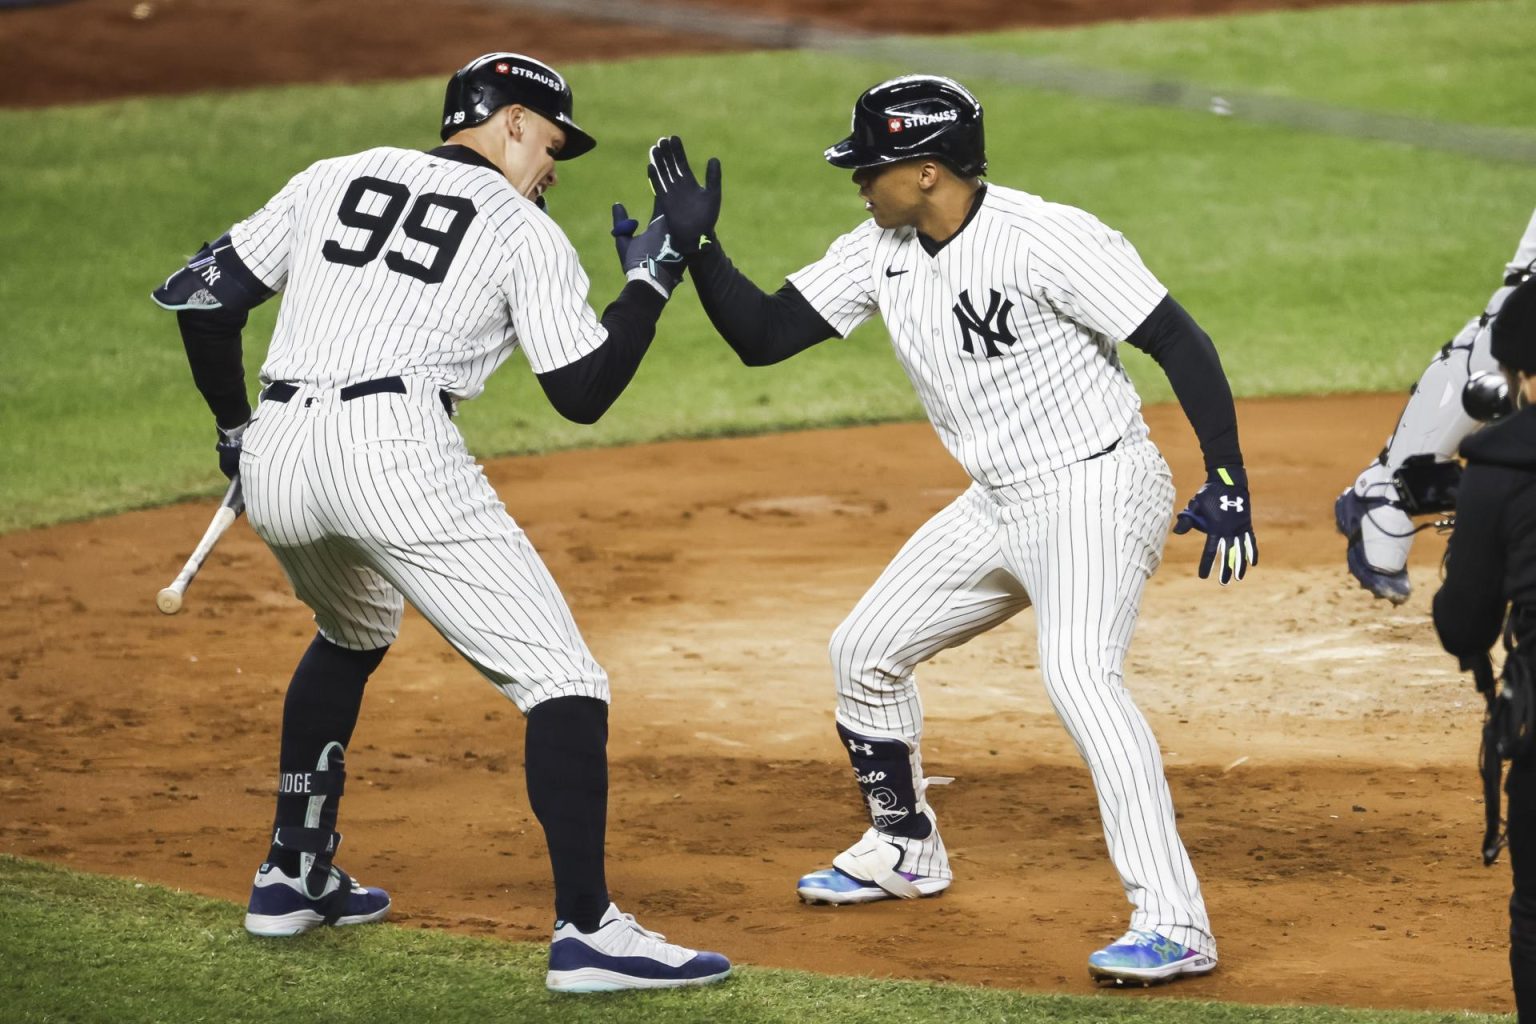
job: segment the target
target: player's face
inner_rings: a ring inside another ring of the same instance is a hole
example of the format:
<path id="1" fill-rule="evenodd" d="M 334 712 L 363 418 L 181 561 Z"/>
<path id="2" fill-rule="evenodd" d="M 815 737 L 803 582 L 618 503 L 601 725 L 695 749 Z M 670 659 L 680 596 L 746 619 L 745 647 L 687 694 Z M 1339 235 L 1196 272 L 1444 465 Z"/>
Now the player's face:
<path id="1" fill-rule="evenodd" d="M 522 134 L 515 173 L 509 175 L 509 179 L 515 188 L 528 199 L 535 200 L 558 183 L 558 177 L 555 171 L 555 157 L 566 143 L 566 134 L 558 124 L 530 110 L 524 110 L 522 117 Z"/>
<path id="2" fill-rule="evenodd" d="M 888 229 L 916 225 L 924 194 L 919 184 L 922 162 L 914 160 L 856 170 L 851 178 L 858 187 L 866 209 L 880 228 Z"/>

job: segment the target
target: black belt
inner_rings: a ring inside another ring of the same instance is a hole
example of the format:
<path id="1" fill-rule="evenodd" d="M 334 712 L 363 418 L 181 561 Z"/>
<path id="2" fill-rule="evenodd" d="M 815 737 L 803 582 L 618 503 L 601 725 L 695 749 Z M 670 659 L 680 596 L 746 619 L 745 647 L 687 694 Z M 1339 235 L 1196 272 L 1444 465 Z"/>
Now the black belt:
<path id="1" fill-rule="evenodd" d="M 405 382 L 398 376 L 389 376 L 345 386 L 339 390 L 339 398 L 344 402 L 370 395 L 382 393 L 407 394 Z M 286 381 L 274 381 L 260 393 L 261 400 L 285 403 L 291 400 L 301 389 L 293 383 Z M 439 391 L 439 398 L 450 417 L 453 413 L 452 399 L 447 391 Z"/>

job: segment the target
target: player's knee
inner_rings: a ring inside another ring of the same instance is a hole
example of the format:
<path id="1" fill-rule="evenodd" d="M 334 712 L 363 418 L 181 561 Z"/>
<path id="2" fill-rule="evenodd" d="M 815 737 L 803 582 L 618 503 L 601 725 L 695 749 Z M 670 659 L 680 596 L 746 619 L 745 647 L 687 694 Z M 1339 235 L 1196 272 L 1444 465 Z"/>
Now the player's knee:
<path id="1" fill-rule="evenodd" d="M 886 689 L 888 673 L 882 669 L 880 653 L 867 639 L 872 633 L 851 616 L 836 628 L 830 641 L 828 651 L 839 694 L 854 695 L 864 691 Z"/>

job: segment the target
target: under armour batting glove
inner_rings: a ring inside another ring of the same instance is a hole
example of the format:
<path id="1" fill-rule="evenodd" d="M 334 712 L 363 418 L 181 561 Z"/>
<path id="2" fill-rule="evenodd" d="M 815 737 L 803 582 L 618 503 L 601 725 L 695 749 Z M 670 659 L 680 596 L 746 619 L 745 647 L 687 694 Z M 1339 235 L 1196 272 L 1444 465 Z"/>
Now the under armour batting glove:
<path id="1" fill-rule="evenodd" d="M 228 479 L 232 479 L 239 473 L 243 434 L 248 424 L 243 424 L 229 429 L 218 427 L 218 439 L 216 446 L 220 469 Z"/>
<path id="2" fill-rule="evenodd" d="M 1224 586 L 1235 580 L 1243 579 L 1249 567 L 1257 564 L 1257 547 L 1252 528 L 1251 505 L 1246 474 L 1243 468 L 1216 468 L 1208 472 L 1207 480 L 1177 517 L 1173 533 L 1182 535 L 1194 529 L 1207 535 L 1198 571 L 1200 579 L 1209 578 L 1213 564 L 1219 565 L 1219 583 Z"/>
<path id="3" fill-rule="evenodd" d="M 644 232 L 635 235 L 639 223 L 629 216 L 623 204 L 614 204 L 612 211 L 614 223 L 612 232 L 621 265 L 628 279 L 644 281 L 652 286 L 666 299 L 681 280 L 684 266 L 684 256 L 673 247 L 670 227 L 664 215 L 655 214 Z"/>
<path id="4" fill-rule="evenodd" d="M 721 173 L 719 160 L 711 157 L 707 163 L 705 183 L 701 188 L 690 167 L 680 137 L 662 137 L 651 149 L 648 176 L 660 210 L 671 224 L 676 235 L 678 249 L 685 255 L 691 255 L 710 242 L 718 219 L 721 203 Z"/>

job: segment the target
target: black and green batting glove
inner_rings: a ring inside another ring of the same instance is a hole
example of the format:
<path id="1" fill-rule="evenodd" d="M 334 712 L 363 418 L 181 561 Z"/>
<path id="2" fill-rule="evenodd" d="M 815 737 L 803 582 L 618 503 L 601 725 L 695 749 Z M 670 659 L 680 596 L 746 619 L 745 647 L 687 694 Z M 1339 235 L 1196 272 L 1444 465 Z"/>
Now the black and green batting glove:
<path id="1" fill-rule="evenodd" d="M 700 186 L 690 167 L 680 137 L 662 137 L 651 149 L 647 173 L 660 210 L 673 229 L 676 246 L 685 256 L 694 254 L 709 243 L 714 233 L 721 206 L 721 173 L 719 159 L 710 157 L 706 169 L 705 185 Z"/>
<path id="2" fill-rule="evenodd" d="M 1219 583 L 1224 586 L 1235 580 L 1242 580 L 1248 568 L 1257 564 L 1257 547 L 1252 528 L 1251 505 L 1246 474 L 1242 467 L 1218 468 L 1208 471 L 1207 480 L 1177 517 L 1173 533 L 1181 535 L 1194 529 L 1207 535 L 1198 571 L 1200 579 L 1209 578 L 1213 564 L 1219 565 Z"/>

